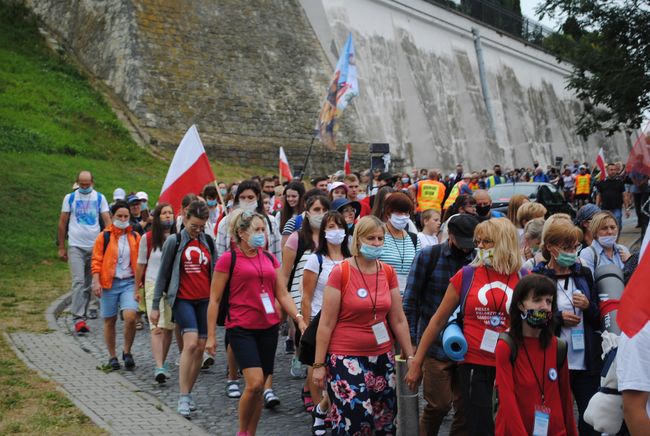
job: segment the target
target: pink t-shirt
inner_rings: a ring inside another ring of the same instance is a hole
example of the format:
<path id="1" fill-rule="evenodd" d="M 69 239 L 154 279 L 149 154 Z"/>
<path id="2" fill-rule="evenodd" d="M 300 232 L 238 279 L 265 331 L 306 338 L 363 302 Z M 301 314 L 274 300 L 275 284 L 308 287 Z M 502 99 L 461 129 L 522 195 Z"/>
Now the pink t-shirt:
<path id="1" fill-rule="evenodd" d="M 350 275 L 346 289 L 342 290 L 341 302 L 337 322 L 331 336 L 328 352 L 341 355 L 374 356 L 383 354 L 391 350 L 393 342 L 393 337 L 386 318 L 392 303 L 390 290 L 398 287 L 396 275 L 392 267 L 381 262 L 382 267 L 378 277 L 378 287 L 375 294 L 376 274 L 363 274 L 350 264 Z M 342 263 L 333 268 L 326 285 L 337 289 L 341 289 L 342 273 Z M 390 337 L 389 341 L 378 345 L 372 327 L 372 325 L 383 322 Z M 376 296 L 376 320 L 373 316 L 373 302 Z M 390 276 L 390 284 L 386 278 Z"/>
<path id="2" fill-rule="evenodd" d="M 260 249 L 254 258 L 247 258 L 239 248 L 235 248 L 236 262 L 230 282 L 229 313 L 225 323 L 226 328 L 240 327 L 248 329 L 266 329 L 272 327 L 280 322 L 277 310 L 271 314 L 267 314 L 263 305 L 262 294 L 267 293 L 271 304 L 275 307 L 275 294 L 276 270 L 280 265 L 276 258 L 271 254 L 272 261 Z M 227 251 L 216 262 L 215 271 L 229 274 L 231 258 L 231 252 Z"/>

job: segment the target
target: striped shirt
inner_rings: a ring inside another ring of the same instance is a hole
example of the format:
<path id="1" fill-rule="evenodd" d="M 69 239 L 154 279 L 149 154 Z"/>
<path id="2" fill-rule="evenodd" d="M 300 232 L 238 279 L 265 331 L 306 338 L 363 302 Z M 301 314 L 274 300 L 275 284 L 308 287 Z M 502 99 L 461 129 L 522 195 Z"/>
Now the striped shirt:
<path id="1" fill-rule="evenodd" d="M 415 247 L 411 236 L 405 233 L 403 238 L 394 238 L 389 231 L 385 235 L 383 251 L 380 260 L 392 266 L 397 274 L 401 294 L 403 294 L 406 284 L 407 277 L 416 254 L 421 248 L 419 240 L 416 237 L 416 242 Z"/>

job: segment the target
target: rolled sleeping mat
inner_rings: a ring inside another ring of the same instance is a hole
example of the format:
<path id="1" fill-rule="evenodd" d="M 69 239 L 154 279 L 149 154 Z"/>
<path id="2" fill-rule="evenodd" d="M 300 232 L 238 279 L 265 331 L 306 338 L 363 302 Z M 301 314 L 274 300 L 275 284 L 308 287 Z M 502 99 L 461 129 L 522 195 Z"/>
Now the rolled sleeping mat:
<path id="1" fill-rule="evenodd" d="M 613 264 L 598 266 L 595 271 L 595 287 L 598 294 L 600 303 L 599 306 L 601 314 L 601 320 L 603 329 L 612 333 L 620 334 L 620 329 L 616 321 L 616 316 L 619 302 L 625 287 L 624 282 L 623 271 L 617 266 Z"/>
<path id="2" fill-rule="evenodd" d="M 448 324 L 443 332 L 442 337 L 443 350 L 450 359 L 456 361 L 463 361 L 468 348 L 467 342 L 460 327 L 457 323 L 453 322 Z"/>

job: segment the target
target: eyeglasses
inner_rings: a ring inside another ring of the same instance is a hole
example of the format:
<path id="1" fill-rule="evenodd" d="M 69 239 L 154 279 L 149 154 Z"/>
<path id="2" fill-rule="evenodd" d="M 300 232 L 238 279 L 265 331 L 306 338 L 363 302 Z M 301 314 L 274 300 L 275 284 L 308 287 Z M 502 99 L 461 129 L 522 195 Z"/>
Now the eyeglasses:
<path id="1" fill-rule="evenodd" d="M 205 225 L 199 225 L 191 224 L 187 227 L 193 231 L 198 232 L 203 232 L 205 228 Z"/>
<path id="2" fill-rule="evenodd" d="M 494 241 L 490 239 L 474 239 L 473 242 L 476 247 L 482 243 L 484 245 L 489 245 L 494 243 Z"/>

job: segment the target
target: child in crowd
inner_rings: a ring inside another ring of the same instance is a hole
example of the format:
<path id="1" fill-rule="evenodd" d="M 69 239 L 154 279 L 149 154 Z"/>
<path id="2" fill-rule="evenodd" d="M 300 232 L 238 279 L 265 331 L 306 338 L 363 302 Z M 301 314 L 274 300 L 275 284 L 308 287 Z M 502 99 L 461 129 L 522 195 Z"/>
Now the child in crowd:
<path id="1" fill-rule="evenodd" d="M 421 217 L 423 229 L 417 235 L 422 248 L 432 245 L 436 245 L 439 243 L 438 238 L 438 234 L 441 224 L 441 216 L 439 212 L 432 209 L 423 211 Z"/>

